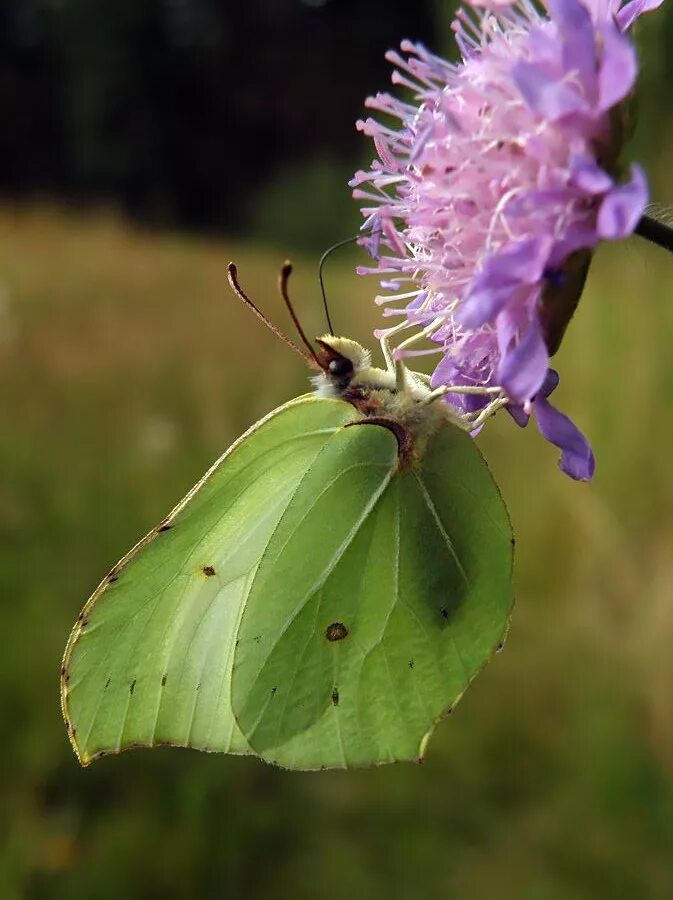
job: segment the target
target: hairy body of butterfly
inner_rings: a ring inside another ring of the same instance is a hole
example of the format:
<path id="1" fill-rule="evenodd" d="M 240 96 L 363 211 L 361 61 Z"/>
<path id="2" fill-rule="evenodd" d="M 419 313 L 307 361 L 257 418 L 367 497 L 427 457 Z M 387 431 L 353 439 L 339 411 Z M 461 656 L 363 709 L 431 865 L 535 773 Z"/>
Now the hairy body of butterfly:
<path id="1" fill-rule="evenodd" d="M 449 423 L 457 424 L 457 417 L 451 413 L 451 407 L 444 403 L 433 402 L 433 393 L 419 375 L 403 368 L 402 387 L 398 387 L 399 375 L 395 370 L 386 370 L 370 366 L 370 354 L 358 342 L 342 337 L 324 336 L 317 339 L 323 370 L 312 379 L 317 397 L 345 400 L 360 412 L 362 417 L 353 425 L 374 424 L 389 428 L 397 438 L 400 465 L 411 465 L 422 457 L 428 441 L 441 427 Z"/>
<path id="2" fill-rule="evenodd" d="M 316 391 L 274 410 L 233 445 L 171 513 L 108 574 L 80 614 L 67 645 L 61 673 L 63 711 L 75 752 L 83 765 L 109 752 L 165 744 L 232 753 L 252 753 L 272 763 L 295 769 L 345 767 L 420 758 L 438 719 L 450 710 L 504 638 L 511 606 L 512 537 L 505 507 L 482 458 L 468 434 L 456 426 L 447 404 L 436 401 L 420 376 L 370 367 L 367 351 L 351 340 L 329 336 L 318 339 L 321 373 L 314 379 Z"/>

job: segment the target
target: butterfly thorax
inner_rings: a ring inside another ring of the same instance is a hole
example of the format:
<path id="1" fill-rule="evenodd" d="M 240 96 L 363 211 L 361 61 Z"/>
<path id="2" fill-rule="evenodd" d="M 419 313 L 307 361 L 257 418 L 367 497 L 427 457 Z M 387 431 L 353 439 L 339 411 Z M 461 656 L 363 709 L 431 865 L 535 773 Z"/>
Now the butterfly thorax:
<path id="1" fill-rule="evenodd" d="M 430 399 L 431 389 L 416 374 L 405 368 L 404 388 L 399 389 L 395 372 L 371 366 L 369 353 L 360 345 L 350 339 L 327 336 L 317 340 L 321 353 L 322 372 L 311 379 L 318 397 L 344 400 L 354 406 L 363 416 L 362 421 L 389 427 L 396 435 L 403 461 L 413 464 L 421 459 L 430 438 L 443 427 L 455 421 L 448 404 Z"/>

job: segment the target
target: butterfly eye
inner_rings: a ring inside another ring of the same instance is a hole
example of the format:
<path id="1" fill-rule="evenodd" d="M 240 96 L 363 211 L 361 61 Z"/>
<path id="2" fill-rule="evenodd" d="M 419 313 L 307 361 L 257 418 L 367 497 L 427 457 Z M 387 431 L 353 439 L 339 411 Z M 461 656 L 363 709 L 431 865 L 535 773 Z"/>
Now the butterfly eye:
<path id="1" fill-rule="evenodd" d="M 347 358 L 342 356 L 331 360 L 328 365 L 329 374 L 339 378 L 351 374 L 353 370 L 353 363 Z"/>

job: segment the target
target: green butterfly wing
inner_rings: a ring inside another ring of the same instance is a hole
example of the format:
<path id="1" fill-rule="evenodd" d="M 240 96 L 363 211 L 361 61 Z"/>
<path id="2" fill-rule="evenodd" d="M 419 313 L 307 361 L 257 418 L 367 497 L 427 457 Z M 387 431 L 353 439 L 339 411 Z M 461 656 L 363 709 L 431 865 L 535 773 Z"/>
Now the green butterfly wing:
<path id="1" fill-rule="evenodd" d="M 162 524 L 143 539 L 106 577 L 80 614 L 66 649 L 62 671 L 62 707 L 79 760 L 85 764 L 97 756 L 136 746 L 167 744 L 236 753 L 251 752 L 232 714 L 230 699 L 231 668 L 238 625 L 251 580 L 267 543 L 298 483 L 322 447 L 343 424 L 355 417 L 355 410 L 342 402 L 306 398 L 291 402 L 263 419 L 229 449 Z"/>
<path id="2" fill-rule="evenodd" d="M 469 435 L 449 425 L 432 440 L 419 469 L 398 471 L 396 439 L 385 427 L 363 424 L 343 429 L 332 437 L 297 488 L 269 542 L 251 586 L 239 628 L 232 683 L 232 702 L 235 716 L 253 750 L 268 761 L 291 768 L 346 767 L 420 758 L 438 719 L 453 706 L 505 636 L 511 605 L 512 532 L 504 504 L 481 456 Z"/>
<path id="3" fill-rule="evenodd" d="M 396 436 L 381 425 L 351 424 L 359 415 L 349 404 L 310 397 L 282 406 L 245 435 L 211 470 L 164 523 L 127 556 L 95 592 L 73 630 L 62 668 L 63 708 L 79 758 L 85 763 L 104 753 L 164 743 L 232 753 L 254 753 L 276 764 L 298 769 L 361 765 L 418 758 L 439 716 L 454 704 L 505 634 L 511 602 L 511 531 L 502 500 L 477 448 L 466 434 L 449 425 L 434 438 L 417 469 L 399 469 Z"/>

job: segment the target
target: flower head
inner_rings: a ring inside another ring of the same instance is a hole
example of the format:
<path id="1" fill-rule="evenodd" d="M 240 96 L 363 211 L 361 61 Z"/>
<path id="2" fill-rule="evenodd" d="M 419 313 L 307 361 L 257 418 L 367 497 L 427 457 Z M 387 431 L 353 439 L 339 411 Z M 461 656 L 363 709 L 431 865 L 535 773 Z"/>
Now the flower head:
<path id="1" fill-rule="evenodd" d="M 545 16 L 528 0 L 472 0 L 471 8 L 459 10 L 452 27 L 463 60 L 454 65 L 405 40 L 402 55 L 390 51 L 394 83 L 413 90 L 414 103 L 381 93 L 367 100 L 367 106 L 399 121 L 395 128 L 369 118 L 357 126 L 374 140 L 378 156 L 368 172 L 358 172 L 352 182 L 354 198 L 366 201 L 362 241 L 376 260 L 376 267 L 358 271 L 382 275 L 384 315 L 401 316 L 400 324 L 381 333 L 391 334 L 415 326 L 440 346 L 442 357 L 433 374 L 433 385 L 502 386 L 514 418 L 523 425 L 534 412 L 543 435 L 564 450 L 560 467 L 574 478 L 591 478 L 594 458 L 583 435 L 546 400 L 559 378 L 549 366 L 580 295 L 593 249 L 603 239 L 622 239 L 633 232 L 647 201 L 646 179 L 638 165 L 625 174 L 617 163 L 623 140 L 624 102 L 633 88 L 637 70 L 634 48 L 624 33 L 636 17 L 662 0 L 633 0 L 621 9 L 615 0 L 547 0 Z M 473 411 L 486 401 L 478 397 L 448 394 L 463 413 Z"/>

